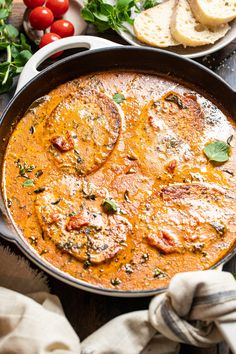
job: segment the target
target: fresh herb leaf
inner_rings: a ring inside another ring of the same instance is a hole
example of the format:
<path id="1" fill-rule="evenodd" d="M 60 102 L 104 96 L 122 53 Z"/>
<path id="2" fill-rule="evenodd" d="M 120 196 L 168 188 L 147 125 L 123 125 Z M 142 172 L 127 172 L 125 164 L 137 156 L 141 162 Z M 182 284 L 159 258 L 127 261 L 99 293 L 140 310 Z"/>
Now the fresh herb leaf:
<path id="1" fill-rule="evenodd" d="M 5 55 L 3 55 L 4 59 L 6 57 L 5 61 L 0 64 L 0 94 L 6 92 L 10 90 L 13 84 L 13 78 L 19 74 L 20 74 L 25 64 L 31 56 L 31 49 L 30 45 L 26 42 L 26 38 L 23 34 L 19 34 L 19 31 L 12 25 L 7 23 L 7 20 L 11 12 L 12 4 L 13 0 L 0 0 L 0 50 L 5 51 Z"/>
<path id="2" fill-rule="evenodd" d="M 111 214 L 112 213 L 118 212 L 117 211 L 117 207 L 115 203 L 110 199 L 105 199 L 102 204 L 102 206 L 105 211 L 106 212 Z"/>
<path id="3" fill-rule="evenodd" d="M 172 102 L 176 104 L 177 104 L 180 109 L 184 109 L 185 107 L 182 101 L 177 95 L 171 93 L 165 97 L 165 100 L 168 101 Z"/>
<path id="4" fill-rule="evenodd" d="M 113 100 L 118 104 L 122 103 L 125 99 L 124 95 L 119 93 L 115 93 L 113 96 Z"/>
<path id="5" fill-rule="evenodd" d="M 229 144 L 223 141 L 216 141 L 205 146 L 203 150 L 209 161 L 221 163 L 228 161 L 229 158 L 230 148 Z"/>
<path id="6" fill-rule="evenodd" d="M 139 10 L 136 4 L 137 0 L 117 0 L 113 6 L 109 4 L 104 0 L 88 0 L 81 12 L 81 14 L 84 20 L 95 25 L 98 31 L 102 32 L 110 28 L 114 30 L 122 29 L 128 31 L 124 24 L 126 22 L 133 24 L 133 20 L 131 17 L 131 10 L 134 9 Z"/>
<path id="7" fill-rule="evenodd" d="M 24 187 L 29 187 L 34 186 L 34 181 L 30 179 L 28 179 L 24 181 L 22 185 Z"/>
<path id="8" fill-rule="evenodd" d="M 121 280 L 118 278 L 113 278 L 115 279 L 111 279 L 111 283 L 113 286 L 117 286 L 117 285 L 121 284 Z"/>
<path id="9" fill-rule="evenodd" d="M 145 9 L 145 10 L 153 7 L 160 4 L 162 2 L 158 0 L 145 0 L 143 4 L 143 9 Z"/>
<path id="10" fill-rule="evenodd" d="M 44 192 L 45 191 L 45 187 L 39 187 L 38 189 L 34 190 L 34 193 L 38 194 Z"/>
<path id="11" fill-rule="evenodd" d="M 153 277 L 156 278 L 161 279 L 167 276 L 167 274 L 158 268 L 156 268 L 155 270 L 154 268 Z"/>

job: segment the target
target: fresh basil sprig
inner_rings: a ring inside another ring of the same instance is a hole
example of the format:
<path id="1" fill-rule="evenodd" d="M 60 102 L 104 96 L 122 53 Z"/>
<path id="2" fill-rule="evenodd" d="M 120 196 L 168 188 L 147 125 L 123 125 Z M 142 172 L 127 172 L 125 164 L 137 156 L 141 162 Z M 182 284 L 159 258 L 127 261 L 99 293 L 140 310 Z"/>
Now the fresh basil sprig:
<path id="1" fill-rule="evenodd" d="M 230 150 L 230 146 L 228 142 L 220 141 L 216 141 L 214 142 L 209 144 L 205 146 L 203 150 L 209 161 L 221 163 L 228 161 L 229 157 Z"/>
<path id="2" fill-rule="evenodd" d="M 131 9 L 135 8 L 134 9 L 139 12 L 139 9 L 136 3 L 138 0 L 117 0 L 114 6 L 106 2 L 106 0 L 88 0 L 84 8 L 82 9 L 81 14 L 84 20 L 95 25 L 99 32 L 103 32 L 110 28 L 114 30 L 118 30 L 121 29 L 127 31 L 127 28 L 122 23 L 127 22 L 132 25 L 134 20 L 131 17 Z"/>
<path id="3" fill-rule="evenodd" d="M 27 42 L 25 36 L 21 33 L 13 26 L 7 23 L 8 18 L 11 12 L 12 6 L 12 0 L 0 0 L 0 46 L 1 56 L 4 60 L 0 64 L 0 94 L 9 91 L 13 83 L 13 78 L 19 74 L 22 70 L 25 64 L 32 55 L 30 46 Z"/>

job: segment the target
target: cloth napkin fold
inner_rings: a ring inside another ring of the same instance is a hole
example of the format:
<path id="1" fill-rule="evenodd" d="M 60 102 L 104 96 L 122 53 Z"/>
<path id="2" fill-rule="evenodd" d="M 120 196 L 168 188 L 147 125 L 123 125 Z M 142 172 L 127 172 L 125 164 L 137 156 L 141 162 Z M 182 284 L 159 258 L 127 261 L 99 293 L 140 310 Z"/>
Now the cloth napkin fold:
<path id="1" fill-rule="evenodd" d="M 9 285 L 3 284 L 12 289 L 0 288 L 0 353 L 23 354 L 44 354 L 48 353 L 59 354 L 154 354 L 173 354 L 179 352 L 179 343 L 186 343 L 201 347 L 206 347 L 224 340 L 214 322 L 223 323 L 236 323 L 236 282 L 231 274 L 214 270 L 206 271 L 183 273 L 176 275 L 172 280 L 166 293 L 157 296 L 152 299 L 148 310 L 128 313 L 117 317 L 106 324 L 92 334 L 81 343 L 77 335 L 64 315 L 59 299 L 46 291 L 31 292 L 26 296 L 15 291 L 13 282 L 9 279 Z M 20 281 L 24 284 L 24 277 L 18 277 L 17 291 L 21 291 Z M 2 283 L 4 272 L 0 269 L 0 287 Z M 45 282 L 41 280 L 41 284 L 45 291 Z"/>

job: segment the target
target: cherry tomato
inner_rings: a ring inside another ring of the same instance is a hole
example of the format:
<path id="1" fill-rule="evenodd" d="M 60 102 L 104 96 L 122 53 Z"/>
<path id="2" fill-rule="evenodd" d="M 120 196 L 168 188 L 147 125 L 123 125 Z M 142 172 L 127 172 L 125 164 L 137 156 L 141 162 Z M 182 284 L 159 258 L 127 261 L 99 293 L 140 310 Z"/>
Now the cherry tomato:
<path id="1" fill-rule="evenodd" d="M 41 48 L 49 44 L 50 43 L 60 39 L 62 38 L 57 34 L 50 32 L 48 33 L 44 34 L 41 39 L 39 46 L 39 48 Z M 63 52 L 64 51 L 59 51 L 61 52 L 56 53 L 50 57 L 53 59 L 54 59 L 60 56 Z"/>
<path id="2" fill-rule="evenodd" d="M 66 13 L 69 7 L 69 0 L 47 0 L 46 5 L 49 9 L 50 8 L 56 18 L 60 18 L 62 15 Z"/>
<path id="3" fill-rule="evenodd" d="M 58 20 L 54 22 L 51 27 L 51 32 L 58 34 L 61 38 L 72 36 L 74 35 L 74 28 L 73 24 L 69 21 L 65 20 Z"/>
<path id="4" fill-rule="evenodd" d="M 34 8 L 40 6 L 42 6 L 44 4 L 45 0 L 23 0 L 25 5 L 29 8 L 33 9 Z"/>
<path id="5" fill-rule="evenodd" d="M 49 27 L 52 23 L 54 19 L 54 17 L 52 11 L 46 7 L 40 7 L 37 7 L 32 10 L 29 16 L 29 21 L 31 25 L 34 29 L 41 30 L 43 30 Z"/>

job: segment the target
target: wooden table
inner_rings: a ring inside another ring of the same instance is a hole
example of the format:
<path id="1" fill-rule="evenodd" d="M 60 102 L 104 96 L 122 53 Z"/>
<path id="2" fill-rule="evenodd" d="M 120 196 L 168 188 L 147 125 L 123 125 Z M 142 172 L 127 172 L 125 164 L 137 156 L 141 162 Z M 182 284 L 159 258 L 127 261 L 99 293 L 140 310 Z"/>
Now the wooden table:
<path id="1" fill-rule="evenodd" d="M 113 298 L 91 294 L 87 292 L 73 288 L 49 276 L 49 284 L 52 293 L 57 294 L 61 300 L 67 317 L 82 340 L 100 326 L 116 316 L 123 313 L 147 308 L 150 298 L 132 299 Z M 200 59 L 199 61 L 217 73 L 236 89 L 236 40 L 224 49 L 206 58 Z M 223 354 L 228 352 L 227 347 L 224 344 L 207 349 L 202 349 L 183 346 L 181 353 Z M 25 8 L 22 1 L 18 0 L 14 0 L 13 12 L 11 18 L 11 22 L 16 26 L 20 28 L 23 14 Z M 0 95 L 0 112 L 2 112 L 14 92 L 14 90 L 8 94 Z M 115 33 L 111 31 L 102 36 L 106 38 L 122 44 L 127 44 Z M 224 266 L 226 270 L 236 273 L 236 261 L 233 259 Z M 0 240 L 0 244 L 7 245 L 18 254 L 22 254 L 14 245 L 10 244 L 3 240 Z M 94 34 L 94 28 L 88 28 L 88 34 Z"/>

